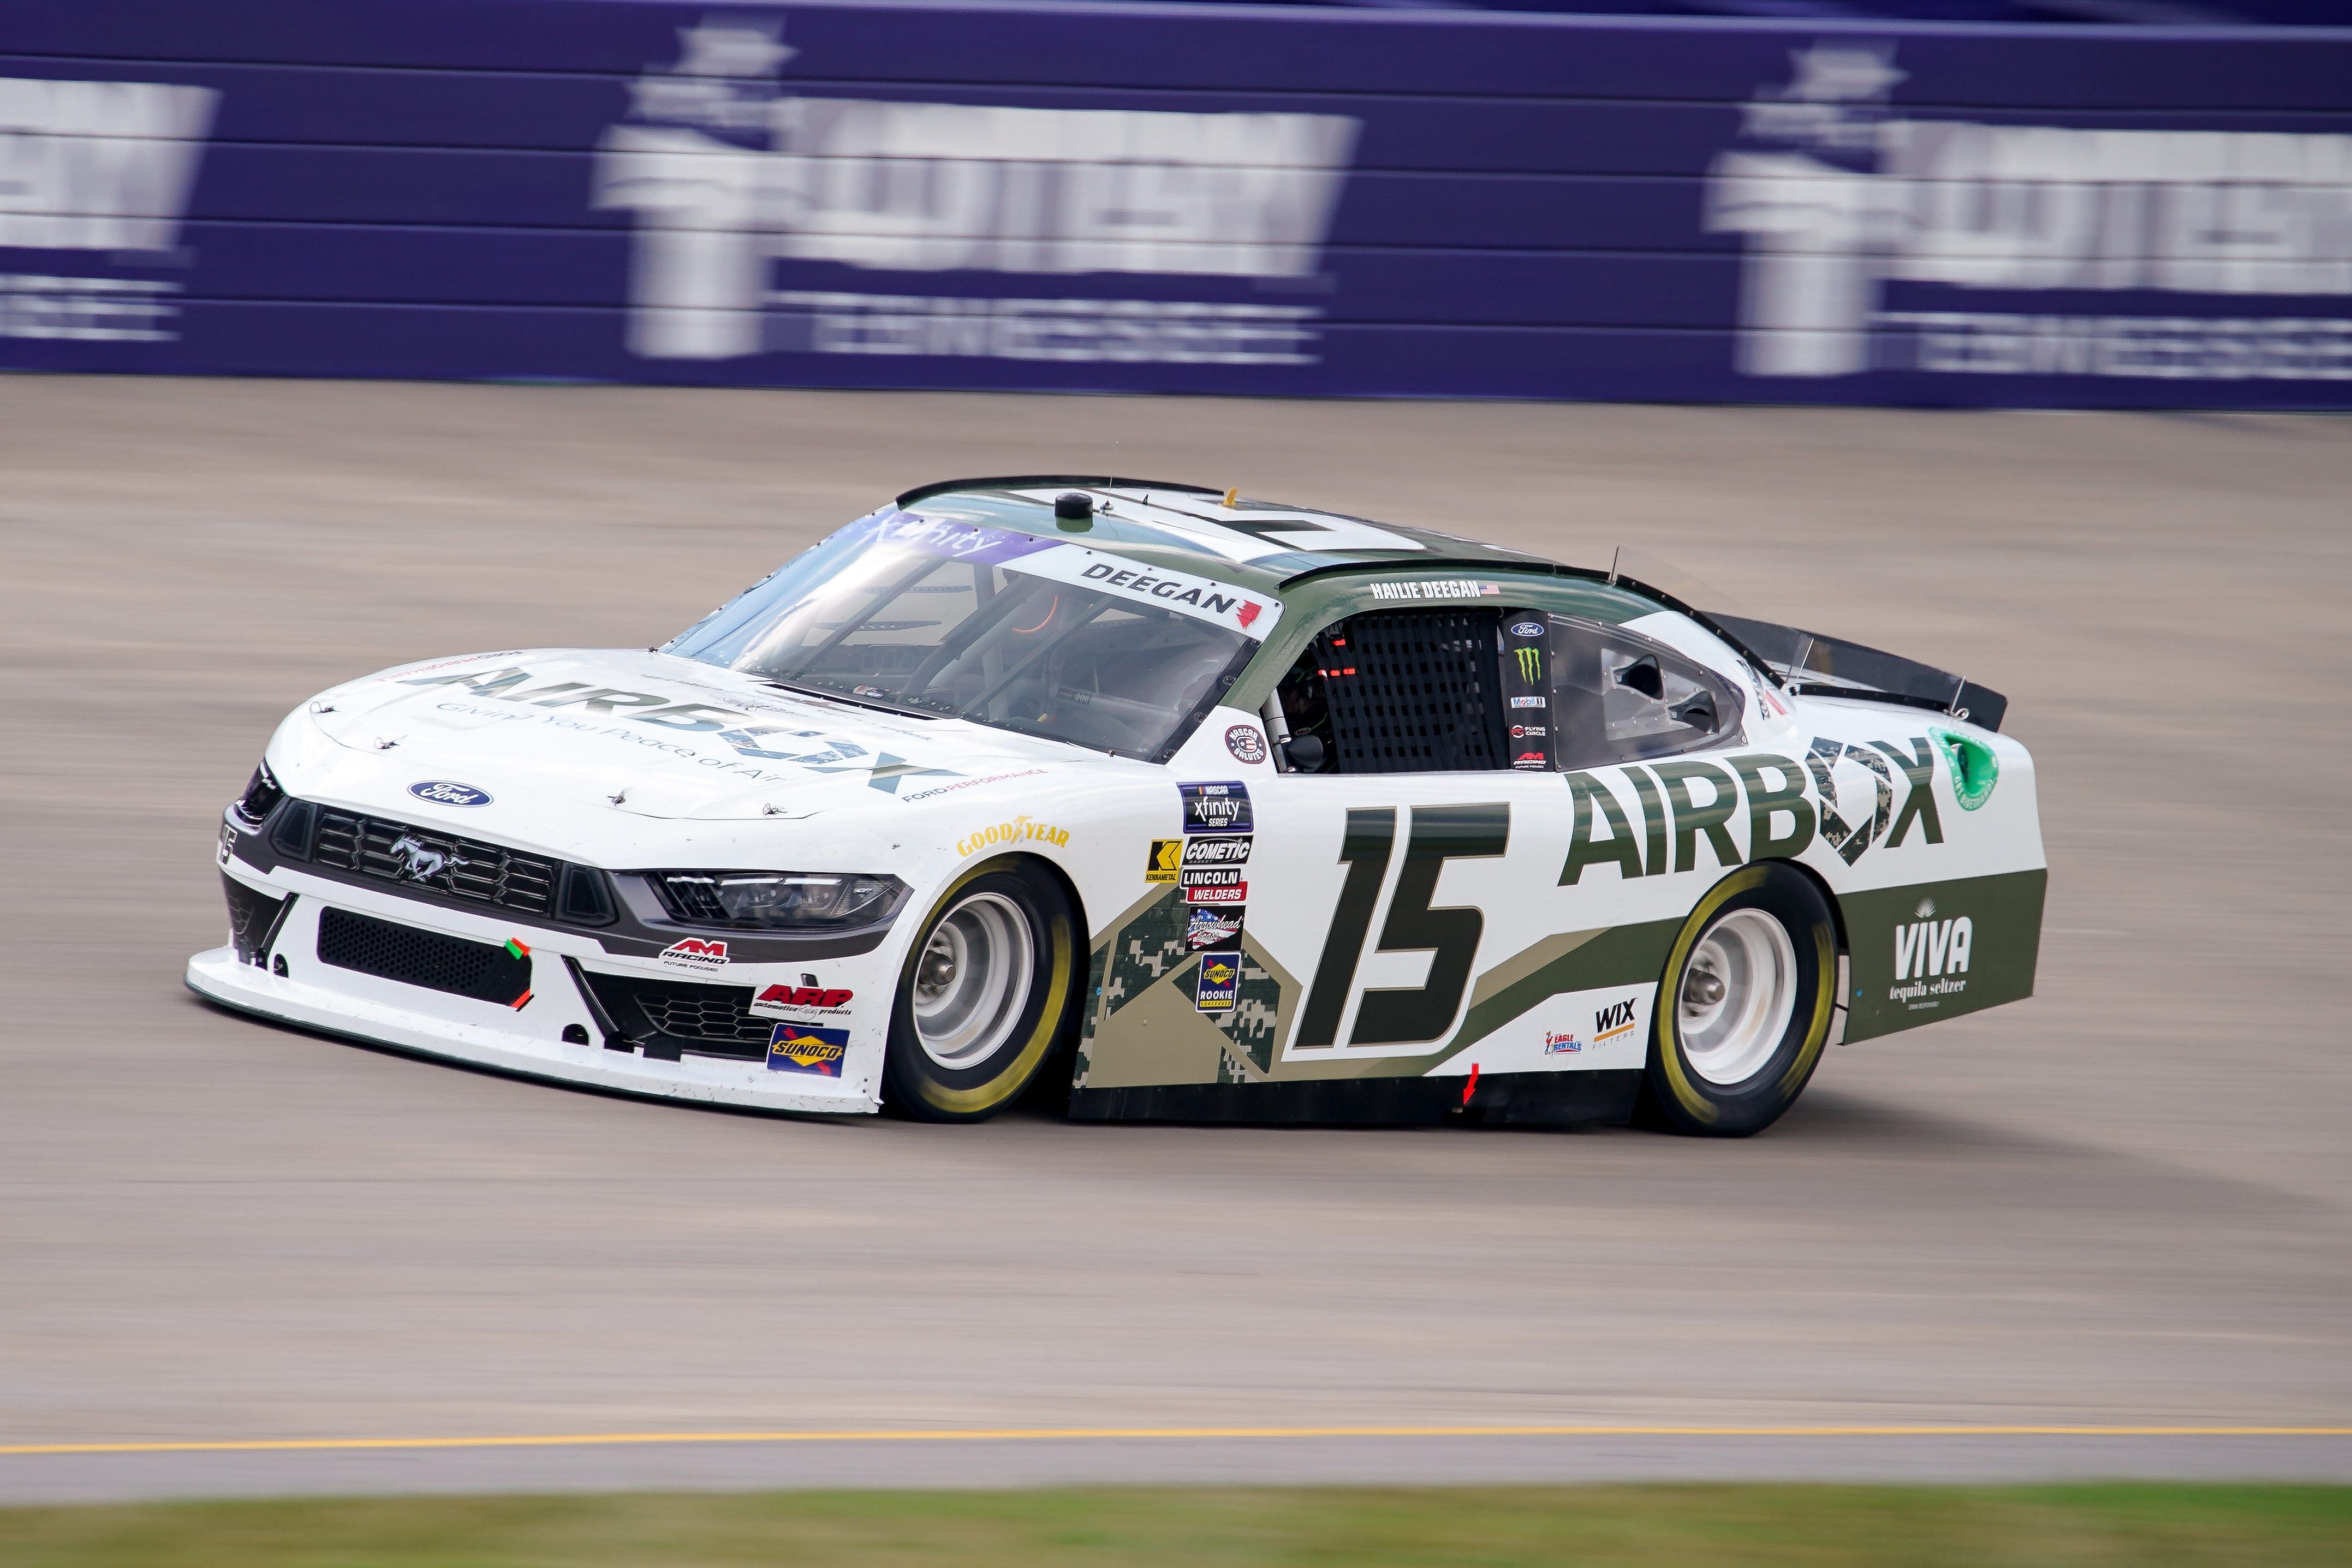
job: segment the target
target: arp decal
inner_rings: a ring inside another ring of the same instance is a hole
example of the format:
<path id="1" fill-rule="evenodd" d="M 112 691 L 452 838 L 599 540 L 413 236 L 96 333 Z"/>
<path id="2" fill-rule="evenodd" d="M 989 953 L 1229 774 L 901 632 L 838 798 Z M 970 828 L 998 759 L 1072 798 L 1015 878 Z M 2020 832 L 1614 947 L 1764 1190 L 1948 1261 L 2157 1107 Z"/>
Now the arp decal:
<path id="1" fill-rule="evenodd" d="M 487 791 L 461 783 L 435 780 L 414 783 L 408 787 L 408 793 L 420 800 L 435 804 L 456 807 L 477 807 L 492 803 L 494 797 Z"/>
<path id="2" fill-rule="evenodd" d="M 1251 800 L 1246 785 L 1241 781 L 1178 784 L 1182 810 L 1182 831 L 1186 835 L 1249 832 L 1254 827 Z"/>
<path id="3" fill-rule="evenodd" d="M 769 1071 L 798 1072 L 835 1079 L 841 1077 L 850 1034 L 847 1030 L 781 1022 L 772 1030 L 766 1061 Z"/>
<path id="4" fill-rule="evenodd" d="M 752 1014 L 770 1017 L 790 1017 L 809 1012 L 837 1012 L 843 1010 L 854 996 L 853 990 L 844 988 L 828 988 L 808 983 L 797 986 L 776 984 L 762 988 L 748 1007 Z M 803 977 L 814 983 L 814 976 Z"/>
<path id="5" fill-rule="evenodd" d="M 658 956 L 662 962 L 682 967 L 709 971 L 724 968 L 730 962 L 727 942 L 722 939 L 685 938 L 664 949 Z"/>
<path id="6" fill-rule="evenodd" d="M 1236 950 L 1218 950 L 1202 954 L 1195 981 L 1195 1008 L 1204 1013 L 1231 1011 L 1237 1002 L 1241 979 L 1241 954 Z"/>

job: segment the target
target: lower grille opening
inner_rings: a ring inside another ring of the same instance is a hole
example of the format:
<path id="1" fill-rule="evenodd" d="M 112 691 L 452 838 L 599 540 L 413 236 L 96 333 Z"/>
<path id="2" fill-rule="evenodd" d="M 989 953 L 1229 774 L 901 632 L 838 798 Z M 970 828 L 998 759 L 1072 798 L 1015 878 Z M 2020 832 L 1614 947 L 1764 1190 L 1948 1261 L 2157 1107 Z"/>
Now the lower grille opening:
<path id="1" fill-rule="evenodd" d="M 530 990 L 530 960 L 514 956 L 504 947 L 433 933 L 330 907 L 320 913 L 317 956 L 326 965 L 486 1002 L 511 1006 Z"/>
<path id="2" fill-rule="evenodd" d="M 660 980 L 583 971 L 581 975 L 621 1034 L 656 1060 L 686 1054 L 763 1061 L 777 1020 L 754 1015 L 749 1010 L 756 988 Z"/>
<path id="3" fill-rule="evenodd" d="M 222 877 L 226 894 L 234 949 L 240 963 L 261 964 L 266 959 L 268 944 L 287 900 L 259 892 L 224 873 Z"/>

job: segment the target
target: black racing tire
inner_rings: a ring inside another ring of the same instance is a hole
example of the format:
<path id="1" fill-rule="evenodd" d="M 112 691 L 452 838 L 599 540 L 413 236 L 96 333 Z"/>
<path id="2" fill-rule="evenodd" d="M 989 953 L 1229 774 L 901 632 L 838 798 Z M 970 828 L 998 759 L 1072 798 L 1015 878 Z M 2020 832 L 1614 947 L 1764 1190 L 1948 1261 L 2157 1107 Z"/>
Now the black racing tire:
<path id="1" fill-rule="evenodd" d="M 914 1119 L 940 1122 L 982 1121 L 1016 1101 L 1053 1056 L 1075 1012 L 1080 959 L 1077 925 L 1071 901 L 1053 874 L 1014 857 L 986 862 L 960 873 L 934 904 L 911 945 L 895 991 L 884 1072 L 884 1105 Z M 961 1045 L 941 1019 L 952 1023 L 959 986 L 974 987 L 983 948 L 1008 974 L 1001 992 L 978 988 L 984 1003 L 969 1013 L 973 1038 Z"/>
<path id="2" fill-rule="evenodd" d="M 1731 872 L 1703 896 L 1677 936 L 1662 976 L 1643 1086 L 1642 1122 L 1690 1136 L 1744 1137 L 1768 1128 L 1794 1103 L 1817 1066 L 1830 1030 L 1837 980 L 1837 936 L 1832 912 L 1822 892 L 1806 874 L 1784 862 L 1761 862 Z M 1752 976 L 1780 964 L 1790 1003 L 1785 1027 L 1772 1033 L 1777 1004 L 1743 1016 L 1763 1020 L 1741 1030 L 1739 999 L 1761 988 L 1752 977 L 1734 979 L 1727 995 L 1725 975 Z"/>

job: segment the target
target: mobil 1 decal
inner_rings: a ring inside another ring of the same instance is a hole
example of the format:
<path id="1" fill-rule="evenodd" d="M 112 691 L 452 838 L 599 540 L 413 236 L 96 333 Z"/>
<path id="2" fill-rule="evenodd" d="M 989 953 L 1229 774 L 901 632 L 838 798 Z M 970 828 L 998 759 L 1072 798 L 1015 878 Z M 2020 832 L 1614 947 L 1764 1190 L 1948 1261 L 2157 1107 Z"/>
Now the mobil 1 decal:
<path id="1" fill-rule="evenodd" d="M 1938 845 L 1945 837 L 1932 783 L 1937 753 L 1924 736 L 1908 751 L 1883 740 L 1863 746 L 1817 738 L 1803 758 L 1757 752 L 1717 760 L 1679 760 L 1566 773 L 1574 820 L 1558 883 L 1573 886 L 1593 867 L 1609 866 L 1622 879 L 1732 867 L 1749 860 L 1798 857 L 1818 838 L 1850 866 L 1874 846 L 1899 847 L 1910 839 Z"/>
<path id="2" fill-rule="evenodd" d="M 1450 1034 L 1460 1011 L 1486 920 L 1477 906 L 1432 906 L 1438 878 L 1448 860 L 1503 856 L 1507 847 L 1511 817 L 1507 803 L 1492 803 L 1349 810 L 1338 859 L 1348 868 L 1289 1050 L 1296 1052 L 1433 1042 Z M 1357 974 L 1367 951 L 1430 954 L 1424 984 L 1409 988 L 1358 987 Z M 1402 838 L 1402 861 L 1384 913 L 1377 906 Z"/>
<path id="3" fill-rule="evenodd" d="M 1248 833 L 1254 826 L 1248 787 L 1241 781 L 1225 782 L 1183 783 L 1177 785 L 1181 801 L 1181 826 L 1184 835 Z"/>

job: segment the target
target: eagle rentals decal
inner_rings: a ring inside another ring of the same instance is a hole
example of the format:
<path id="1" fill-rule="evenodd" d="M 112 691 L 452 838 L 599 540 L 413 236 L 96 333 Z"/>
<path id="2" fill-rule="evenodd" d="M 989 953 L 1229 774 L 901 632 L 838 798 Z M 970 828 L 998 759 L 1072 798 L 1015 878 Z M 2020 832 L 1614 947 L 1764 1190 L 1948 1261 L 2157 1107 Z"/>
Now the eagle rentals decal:
<path id="1" fill-rule="evenodd" d="M 831 1078 L 840 1078 L 850 1036 L 845 1030 L 782 1023 L 774 1027 L 765 1063 L 770 1071 L 799 1072 Z"/>

